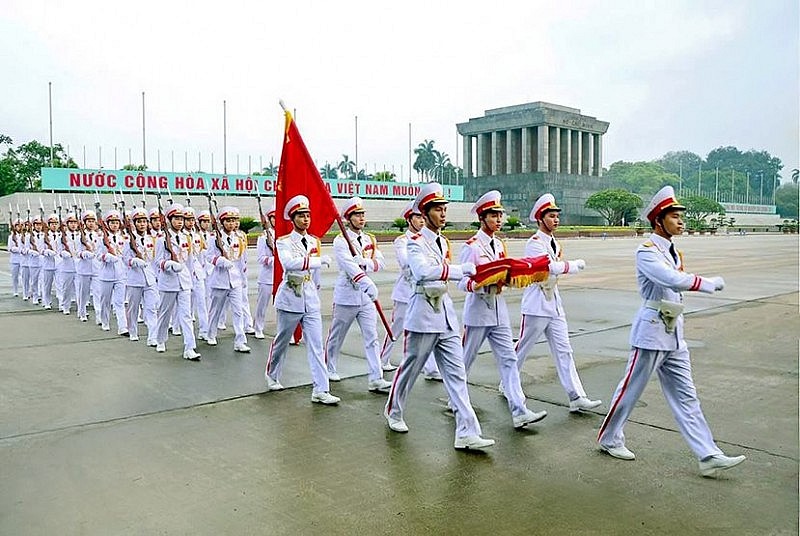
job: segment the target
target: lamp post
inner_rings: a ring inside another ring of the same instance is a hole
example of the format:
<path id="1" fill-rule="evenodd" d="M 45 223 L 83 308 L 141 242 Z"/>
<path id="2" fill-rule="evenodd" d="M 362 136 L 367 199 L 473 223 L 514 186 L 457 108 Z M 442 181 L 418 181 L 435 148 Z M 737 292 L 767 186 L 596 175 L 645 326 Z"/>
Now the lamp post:
<path id="1" fill-rule="evenodd" d="M 759 200 L 759 204 L 763 204 L 763 178 L 764 174 L 763 170 L 759 170 L 760 178 L 760 185 Z"/>

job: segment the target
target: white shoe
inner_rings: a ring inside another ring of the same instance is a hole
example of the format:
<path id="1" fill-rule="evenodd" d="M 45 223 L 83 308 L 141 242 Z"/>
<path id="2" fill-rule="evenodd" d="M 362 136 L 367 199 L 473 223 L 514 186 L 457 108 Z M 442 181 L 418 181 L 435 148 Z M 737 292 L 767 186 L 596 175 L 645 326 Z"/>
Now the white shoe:
<path id="1" fill-rule="evenodd" d="M 326 405 L 335 405 L 339 403 L 341 399 L 338 397 L 332 395 L 328 392 L 319 392 L 315 393 L 312 393 L 311 399 L 312 403 L 320 403 Z"/>
<path id="2" fill-rule="evenodd" d="M 110 326 L 108 325 L 101 325 L 102 332 L 103 331 L 110 331 Z"/>
<path id="3" fill-rule="evenodd" d="M 206 342 L 209 346 L 215 346 L 217 345 L 217 341 L 216 338 L 208 338 L 207 337 Z"/>
<path id="4" fill-rule="evenodd" d="M 390 362 L 389 362 L 382 364 L 382 370 L 385 371 L 393 371 L 397 369 L 398 367 Z"/>
<path id="5" fill-rule="evenodd" d="M 573 413 L 578 412 L 582 410 L 590 410 L 596 408 L 602 404 L 602 400 L 591 400 L 586 397 L 580 397 L 576 399 L 569 402 L 569 411 Z"/>
<path id="6" fill-rule="evenodd" d="M 257 339 L 265 339 L 265 336 L 263 332 L 261 331 L 257 331 L 254 333 L 254 337 Z"/>
<path id="7" fill-rule="evenodd" d="M 156 352 L 162 353 L 166 351 L 165 344 L 166 343 L 158 343 L 156 347 Z"/>
<path id="8" fill-rule="evenodd" d="M 187 350 L 185 350 L 183 354 L 183 358 L 187 360 L 200 360 L 201 354 L 197 353 L 195 350 L 191 349 Z"/>
<path id="9" fill-rule="evenodd" d="M 218 330 L 225 330 L 227 329 L 225 324 L 219 324 L 218 326 Z"/>
<path id="10" fill-rule="evenodd" d="M 244 353 L 249 353 L 251 350 L 251 348 L 245 344 L 242 343 L 234 346 L 234 350 L 235 352 Z"/>
<path id="11" fill-rule="evenodd" d="M 148 339 L 147 344 L 148 347 L 155 347 L 157 346 L 157 342 L 154 340 L 152 340 Z"/>
<path id="12" fill-rule="evenodd" d="M 615 458 L 623 460 L 635 460 L 635 454 L 623 445 L 617 447 L 613 447 L 602 445 L 600 445 L 600 449 Z"/>
<path id="13" fill-rule="evenodd" d="M 513 416 L 513 424 L 514 428 L 521 428 L 533 423 L 540 421 L 547 416 L 547 411 L 545 410 L 537 412 L 532 411 L 526 408 L 526 412 L 524 414 L 517 416 Z"/>
<path id="14" fill-rule="evenodd" d="M 369 381 L 368 386 L 368 391 L 373 392 L 384 393 L 388 393 L 391 387 L 391 383 L 381 378 L 375 380 Z"/>
<path id="15" fill-rule="evenodd" d="M 70 315 L 70 310 L 64 310 L 62 311 L 64 315 Z"/>
<path id="16" fill-rule="evenodd" d="M 437 371 L 429 373 L 424 373 L 423 376 L 425 380 L 432 381 L 439 381 L 439 382 L 443 381 L 441 374 Z"/>
<path id="17" fill-rule="evenodd" d="M 81 317 L 80 316 L 80 321 L 83 322 L 88 322 L 88 318 L 85 316 Z"/>
<path id="18" fill-rule="evenodd" d="M 734 467 L 745 461 L 746 457 L 742 455 L 733 457 L 730 457 L 722 454 L 712 456 L 705 460 L 699 462 L 699 467 L 701 475 L 705 477 L 716 477 L 719 471 Z"/>
<path id="19" fill-rule="evenodd" d="M 139 341 L 139 339 L 138 335 L 131 335 L 133 334 L 129 335 L 129 340 L 134 342 Z"/>
<path id="20" fill-rule="evenodd" d="M 403 419 L 397 419 L 392 417 L 386 413 L 383 413 L 387 421 L 389 428 L 393 431 L 400 433 L 406 433 L 410 430 L 407 425 Z"/>
<path id="21" fill-rule="evenodd" d="M 118 335 L 121 336 L 129 336 L 129 331 L 127 330 L 118 330 Z"/>
<path id="22" fill-rule="evenodd" d="M 51 310 L 52 308 L 52 306 L 50 305 L 45 305 L 44 308 L 46 310 Z"/>
<path id="23" fill-rule="evenodd" d="M 341 381 L 341 376 L 337 373 L 330 373 L 329 371 L 328 376 L 329 381 L 337 382 Z"/>
<path id="24" fill-rule="evenodd" d="M 250 335 L 254 335 L 255 333 L 255 329 L 253 328 L 248 328 L 245 330 L 245 334 Z"/>
<path id="25" fill-rule="evenodd" d="M 457 437 L 454 443 L 454 449 L 471 450 L 483 450 L 494 445 L 496 440 L 490 439 L 486 439 L 476 435 L 476 436 Z"/>
<path id="26" fill-rule="evenodd" d="M 267 386 L 267 391 L 276 391 L 283 390 L 286 388 L 278 381 L 272 379 L 269 375 L 265 374 L 265 378 Z"/>
<path id="27" fill-rule="evenodd" d="M 182 335 L 182 331 L 181 330 L 177 330 L 173 329 L 172 331 L 172 335 L 176 336 L 180 336 Z"/>
<path id="28" fill-rule="evenodd" d="M 201 333 L 199 333 L 197 337 L 198 340 L 202 340 L 203 341 L 207 340 L 208 337 L 207 334 Z"/>

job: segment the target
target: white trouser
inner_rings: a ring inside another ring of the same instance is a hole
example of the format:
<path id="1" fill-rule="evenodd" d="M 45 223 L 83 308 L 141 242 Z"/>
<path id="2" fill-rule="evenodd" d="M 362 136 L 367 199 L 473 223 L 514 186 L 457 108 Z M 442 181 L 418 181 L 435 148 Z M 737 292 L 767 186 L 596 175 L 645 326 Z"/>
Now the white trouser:
<path id="1" fill-rule="evenodd" d="M 93 280 L 93 275 L 85 275 L 79 274 L 75 276 L 77 280 L 76 286 L 78 315 L 82 318 L 87 316 L 87 307 Z"/>
<path id="2" fill-rule="evenodd" d="M 40 278 L 41 280 L 41 295 L 42 305 L 47 306 L 52 306 L 52 293 L 55 274 L 55 270 L 48 270 L 42 269 Z"/>
<path id="3" fill-rule="evenodd" d="M 254 328 L 256 332 L 262 333 L 264 329 L 268 312 L 269 305 L 272 298 L 273 283 L 258 283 L 258 289 L 256 307 L 254 314 Z"/>
<path id="4" fill-rule="evenodd" d="M 488 338 L 492 352 L 496 361 L 503 388 L 512 416 L 523 415 L 526 411 L 526 399 L 521 387 L 517 360 L 512 341 L 512 333 L 509 325 L 503 326 L 465 326 L 462 342 L 465 369 L 468 374 L 478 354 L 480 348 L 484 341 Z"/>
<path id="5" fill-rule="evenodd" d="M 384 339 L 380 355 L 381 363 L 385 365 L 390 363 L 392 352 L 396 341 L 402 336 L 404 340 L 406 336 L 404 329 L 405 314 L 408 306 L 407 302 L 394 301 L 391 319 L 391 327 L 392 333 L 395 337 L 395 341 L 391 340 L 387 334 Z M 426 361 L 422 371 L 425 375 L 438 374 L 439 371 L 432 353 Z"/>
<path id="6" fill-rule="evenodd" d="M 174 310 L 177 306 L 177 317 L 181 328 L 184 345 L 184 351 L 195 349 L 195 339 L 193 329 L 191 322 L 191 301 L 190 290 L 181 290 L 179 291 L 160 291 L 160 299 L 158 307 L 158 313 L 156 335 L 156 342 L 160 344 L 166 344 L 168 337 L 169 322 Z"/>
<path id="7" fill-rule="evenodd" d="M 119 332 L 123 333 L 128 331 L 128 327 L 124 302 L 125 300 L 125 285 L 121 280 L 115 281 L 99 281 L 98 283 L 100 294 L 99 299 L 100 307 L 99 316 L 103 326 L 109 326 L 112 307 L 117 323 Z"/>
<path id="8" fill-rule="evenodd" d="M 194 279 L 191 292 L 192 310 L 197 319 L 198 327 L 198 333 L 203 336 L 207 336 L 208 330 L 208 309 L 206 299 L 206 287 L 204 279 Z"/>
<path id="9" fill-rule="evenodd" d="M 242 294 L 240 288 L 224 289 L 213 288 L 211 292 L 211 300 L 208 330 L 208 337 L 212 339 L 216 338 L 218 329 L 218 325 L 227 305 L 229 305 L 233 316 L 233 325 L 235 334 L 234 339 L 234 345 L 246 344 L 247 340 L 244 331 L 244 325 L 241 298 Z"/>
<path id="10" fill-rule="evenodd" d="M 20 275 L 19 275 L 22 285 L 22 290 L 23 298 L 31 298 L 30 285 L 30 267 L 25 265 L 20 265 Z"/>
<path id="11" fill-rule="evenodd" d="M 40 280 L 40 275 L 41 269 L 39 265 L 35 266 L 31 266 L 28 273 L 30 295 L 32 300 L 37 300 L 41 297 Z"/>
<path id="12" fill-rule="evenodd" d="M 18 296 L 20 287 L 20 278 L 21 266 L 19 262 L 10 263 L 10 268 L 12 283 L 13 294 Z"/>
<path id="13" fill-rule="evenodd" d="M 147 338 L 148 342 L 155 342 L 157 329 L 157 309 L 159 298 L 158 292 L 154 286 L 148 286 L 146 287 L 127 287 L 128 303 L 126 307 L 126 315 L 129 332 L 131 336 L 138 337 L 138 317 L 140 303 L 142 306 L 143 316 L 147 330 Z"/>
<path id="14" fill-rule="evenodd" d="M 242 311 L 242 315 L 243 331 L 249 331 L 253 329 L 253 318 L 250 310 L 250 306 L 248 293 L 248 289 L 247 285 L 243 285 L 241 289 Z"/>
<path id="15" fill-rule="evenodd" d="M 598 442 L 604 446 L 615 447 L 624 445 L 625 440 L 623 430 L 625 424 L 646 386 L 654 370 L 657 372 L 664 396 L 675 418 L 682 435 L 697 458 L 701 460 L 709 456 L 723 454 L 716 444 L 701 408 L 692 377 L 689 350 L 685 347 L 675 351 L 662 351 L 633 348 L 623 377 L 616 389 L 608 412 L 598 434 Z"/>
<path id="16" fill-rule="evenodd" d="M 333 315 L 325 345 L 324 358 L 328 372 L 332 374 L 337 372 L 337 364 L 340 351 L 348 331 L 354 320 L 358 321 L 364 343 L 365 355 L 368 367 L 369 381 L 382 379 L 383 375 L 378 355 L 377 312 L 373 303 L 363 306 L 339 305 L 333 304 Z"/>
<path id="17" fill-rule="evenodd" d="M 271 345 L 266 366 L 265 374 L 276 381 L 280 380 L 283 364 L 291 337 L 298 324 L 302 324 L 307 352 L 307 357 L 311 373 L 314 393 L 329 392 L 329 381 L 326 367 L 323 360 L 322 343 L 322 322 L 320 312 L 297 313 L 280 310 L 276 310 L 277 333 Z"/>
<path id="18" fill-rule="evenodd" d="M 101 323 L 102 315 L 102 302 L 100 298 L 101 294 L 100 286 L 100 282 L 98 278 L 96 272 L 92 277 L 90 292 L 91 290 L 91 302 L 95 311 L 95 315 L 96 321 L 99 325 Z"/>
<path id="19" fill-rule="evenodd" d="M 59 307 L 61 311 L 69 311 L 71 307 L 72 302 L 76 300 L 77 288 L 78 283 L 75 271 L 71 272 L 61 272 L 61 276 L 59 281 L 61 289 L 59 293 Z"/>
<path id="20" fill-rule="evenodd" d="M 396 371 L 385 410 L 387 414 L 396 419 L 402 419 L 406 404 L 406 400 L 428 356 L 433 352 L 444 382 L 444 386 L 454 413 L 456 423 L 455 436 L 460 437 L 481 435 L 480 425 L 470 402 L 460 340 L 458 334 L 454 330 L 443 333 L 429 333 L 407 332 L 405 343 L 404 359 Z"/>
<path id="21" fill-rule="evenodd" d="M 520 372 L 527 356 L 532 350 L 539 338 L 544 334 L 549 344 L 551 354 L 554 359 L 559 380 L 571 401 L 581 397 L 587 396 L 575 366 L 572 348 L 569 341 L 568 326 L 565 317 L 546 317 L 527 315 L 523 315 L 519 339 L 516 346 L 517 363 Z"/>

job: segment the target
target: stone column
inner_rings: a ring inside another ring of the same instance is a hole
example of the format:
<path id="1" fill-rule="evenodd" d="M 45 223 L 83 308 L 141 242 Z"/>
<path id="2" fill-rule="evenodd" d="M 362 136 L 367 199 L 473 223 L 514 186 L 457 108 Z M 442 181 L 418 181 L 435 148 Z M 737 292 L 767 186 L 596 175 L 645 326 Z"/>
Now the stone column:
<path id="1" fill-rule="evenodd" d="M 549 127 L 546 125 L 540 125 L 536 127 L 536 145 L 537 149 L 536 170 L 538 172 L 549 172 Z"/>
<path id="2" fill-rule="evenodd" d="M 549 147 L 549 172 L 558 173 L 561 171 L 560 164 L 560 139 L 559 128 L 551 126 L 547 128 L 549 129 L 548 143 Z"/>
<path id="3" fill-rule="evenodd" d="M 593 160 L 592 175 L 598 176 L 602 176 L 602 139 L 601 134 L 592 134 L 593 142 Z"/>
<path id="4" fill-rule="evenodd" d="M 521 172 L 521 157 L 520 149 L 521 129 L 513 129 L 506 132 L 506 174 L 516 174 Z"/>
<path id="5" fill-rule="evenodd" d="M 505 131 L 493 131 L 491 134 L 491 144 L 492 150 L 491 160 L 492 164 L 491 169 L 491 173 L 493 176 L 505 174 L 506 165 L 506 152 L 507 147 Z"/>
<path id="6" fill-rule="evenodd" d="M 469 178 L 473 176 L 472 169 L 472 136 L 468 135 L 464 135 L 462 140 L 463 154 L 463 164 L 464 178 Z"/>
<path id="7" fill-rule="evenodd" d="M 589 132 L 581 132 L 581 174 L 591 175 L 591 156 L 592 152 L 591 135 Z"/>
<path id="8" fill-rule="evenodd" d="M 559 128 L 560 146 L 559 160 L 560 162 L 560 172 L 567 174 L 571 173 L 570 166 L 571 156 L 570 129 L 564 128 Z"/>
<path id="9" fill-rule="evenodd" d="M 574 130 L 571 133 L 571 151 L 570 168 L 572 174 L 580 174 L 580 153 L 581 135 L 580 131 Z"/>
<path id="10" fill-rule="evenodd" d="M 481 133 L 477 135 L 477 176 L 486 176 L 490 174 L 491 170 L 491 134 L 487 133 Z"/>
<path id="11" fill-rule="evenodd" d="M 520 134 L 521 156 L 521 173 L 528 173 L 532 171 L 532 165 L 535 161 L 533 158 L 533 146 L 531 136 L 531 127 L 523 127 Z"/>

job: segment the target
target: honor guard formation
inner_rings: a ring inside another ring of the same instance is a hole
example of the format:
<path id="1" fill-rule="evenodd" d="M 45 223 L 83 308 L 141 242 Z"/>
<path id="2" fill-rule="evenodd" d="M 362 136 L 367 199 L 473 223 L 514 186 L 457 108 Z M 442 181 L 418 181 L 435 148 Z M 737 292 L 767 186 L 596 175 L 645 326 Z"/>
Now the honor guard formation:
<path id="1" fill-rule="evenodd" d="M 188 197 L 184 207 L 171 199 L 147 210 L 144 192 L 139 206 L 126 207 L 124 194 L 115 195 L 114 208 L 103 212 L 97 196 L 93 211 L 74 200 L 71 207 L 63 207 L 61 195 L 48 216 L 40 200 L 39 214 L 9 214 L 11 231 L 8 241 L 14 295 L 50 310 L 54 299 L 59 311 L 88 323 L 90 307 L 99 329 L 116 333 L 165 353 L 182 339 L 181 356 L 188 361 L 200 361 L 199 343 L 216 347 L 218 330 L 233 328 L 233 352 L 250 353 L 247 336 L 264 339 L 265 323 L 274 315 L 277 333 L 269 346 L 264 374 L 267 391 L 282 390 L 281 376 L 289 345 L 296 344 L 301 327 L 311 376 L 311 402 L 337 406 L 342 400 L 331 392 L 331 384 L 342 380 L 337 367 L 340 351 L 354 321 L 362 334 L 366 370 L 366 390 L 386 400 L 383 415 L 391 431 L 408 434 L 405 409 L 417 378 L 442 382 L 455 423 L 454 448 L 484 451 L 496 442 L 485 436 L 469 398 L 469 373 L 484 342 L 488 341 L 499 374 L 499 391 L 507 400 L 511 427 L 524 428 L 545 419 L 547 412 L 530 408 L 519 377 L 522 366 L 538 340 L 546 339 L 572 413 L 600 408 L 603 401 L 589 397 L 582 384 L 570 342 L 566 314 L 558 289 L 559 278 L 577 276 L 588 266 L 584 259 L 567 259 L 556 235 L 561 211 L 553 195 L 546 193 L 534 203 L 529 217 L 539 228 L 527 241 L 523 259 L 509 258 L 504 240 L 498 237 L 505 213 L 498 190 L 485 193 L 471 207 L 480 229 L 456 251 L 444 234 L 448 202 L 439 183 L 426 183 L 401 214 L 409 228 L 392 243 L 400 273 L 392 290 L 391 333 L 379 340 L 378 319 L 383 318 L 378 289 L 371 276 L 387 267 L 375 236 L 365 231 L 368 207 L 356 196 L 339 206 L 345 229 L 333 239 L 332 255 L 325 254 L 319 238 L 308 233 L 314 209 L 305 195 L 293 196 L 278 215 L 273 204 L 264 211 L 258 196 L 262 228 L 255 249 L 258 290 L 253 312 L 248 299 L 248 237 L 239 229 L 240 213 L 235 206 L 218 207 L 210 194 L 207 210 L 196 211 Z M 635 460 L 635 454 L 627 447 L 623 430 L 652 374 L 656 371 L 666 400 L 705 477 L 739 464 L 745 456 L 727 457 L 717 446 L 701 409 L 692 376 L 690 356 L 684 336 L 682 292 L 716 293 L 725 287 L 722 277 L 703 277 L 685 272 L 683 256 L 671 239 L 684 231 L 683 211 L 669 185 L 656 194 L 644 211 L 653 231 L 635 252 L 636 277 L 642 301 L 630 333 L 631 353 L 597 437 L 598 448 L 617 460 Z M 319 273 L 333 267 L 339 271 L 334 283 L 332 319 L 327 334 L 323 335 Z M 520 332 L 515 343 L 505 296 L 508 287 L 522 289 Z M 274 235 L 276 217 L 288 221 L 291 231 L 282 237 Z M 451 296 L 456 290 L 465 294 L 463 311 L 458 312 Z M 402 352 L 395 350 L 395 340 L 402 338 Z"/>

